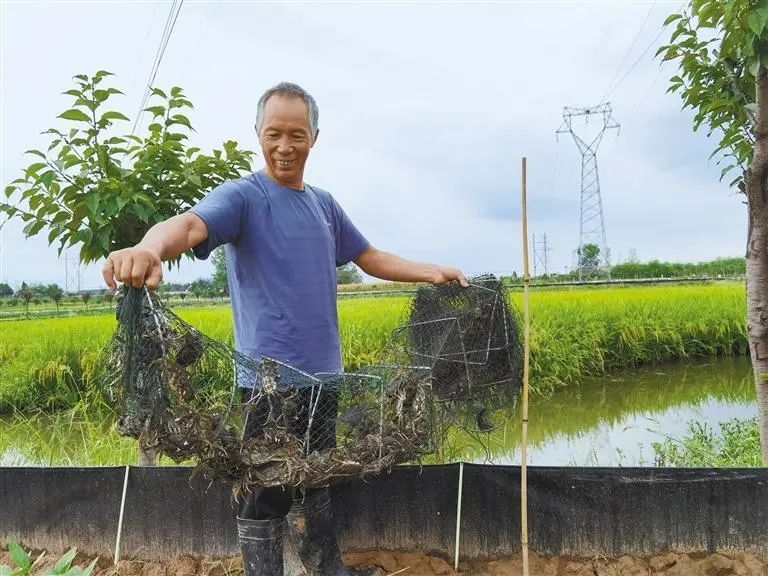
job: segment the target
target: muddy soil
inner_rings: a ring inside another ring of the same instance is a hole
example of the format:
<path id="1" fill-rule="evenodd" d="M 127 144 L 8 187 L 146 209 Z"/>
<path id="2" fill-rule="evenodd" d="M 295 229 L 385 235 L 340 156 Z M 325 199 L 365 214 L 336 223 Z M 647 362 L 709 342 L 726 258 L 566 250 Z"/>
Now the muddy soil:
<path id="1" fill-rule="evenodd" d="M 624 556 L 613 558 L 601 557 L 589 558 L 553 557 L 539 556 L 532 552 L 529 556 L 530 576 L 768 576 L 768 563 L 752 555 L 743 553 L 723 554 L 683 554 L 673 553 L 647 558 Z M 420 553 L 380 551 L 346 552 L 343 559 L 347 565 L 359 567 L 378 566 L 389 576 L 518 576 L 522 574 L 522 560 L 519 554 L 513 558 L 461 562 L 458 573 L 454 571 L 451 563 L 445 559 Z M 238 557 L 217 559 L 182 556 L 166 562 L 151 562 L 135 559 L 123 560 L 115 567 L 107 557 L 99 559 L 93 574 L 97 576 L 242 576 L 242 560 Z M 40 576 L 53 566 L 56 557 L 44 553 L 30 574 Z M 93 559 L 79 554 L 72 565 L 87 566 Z M 0 552 L 0 565 L 11 563 L 8 552 Z"/>

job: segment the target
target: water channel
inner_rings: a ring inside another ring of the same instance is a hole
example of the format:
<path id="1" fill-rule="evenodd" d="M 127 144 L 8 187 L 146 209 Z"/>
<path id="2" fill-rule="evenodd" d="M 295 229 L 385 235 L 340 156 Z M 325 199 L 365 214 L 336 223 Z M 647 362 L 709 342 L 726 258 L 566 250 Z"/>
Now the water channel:
<path id="1" fill-rule="evenodd" d="M 547 399 L 532 399 L 529 412 L 529 463 L 534 465 L 587 466 L 654 466 L 654 455 L 651 444 L 667 437 L 678 439 L 684 436 L 691 421 L 705 422 L 717 430 L 719 423 L 734 418 L 750 418 L 756 416 L 755 395 L 750 364 L 746 358 L 729 358 L 647 367 L 617 372 L 597 378 L 585 379 L 581 385 L 562 391 Z M 61 424 L 50 418 L 34 418 L 23 422 L 0 419 L 0 466 L 55 465 L 116 465 L 134 463 L 136 450 L 132 440 L 118 437 L 105 426 L 71 424 L 63 434 Z M 479 438 L 457 433 L 453 438 L 450 459 L 501 464 L 518 464 L 520 460 L 520 433 L 519 414 L 515 413 L 509 421 Z"/>

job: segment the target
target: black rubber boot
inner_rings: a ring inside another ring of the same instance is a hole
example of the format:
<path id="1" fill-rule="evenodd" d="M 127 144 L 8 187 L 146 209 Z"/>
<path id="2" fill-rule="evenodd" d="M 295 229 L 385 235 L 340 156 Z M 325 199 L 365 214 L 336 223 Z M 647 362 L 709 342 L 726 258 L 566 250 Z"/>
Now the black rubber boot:
<path id="1" fill-rule="evenodd" d="M 296 500 L 288 516 L 288 537 L 291 541 L 287 549 L 296 550 L 304 566 L 306 576 L 376 576 L 383 573 L 379 568 L 361 570 L 343 567 L 336 534 L 336 526 L 334 521 L 329 491 L 325 488 L 306 492 L 301 499 Z"/>
<path id="2" fill-rule="evenodd" d="M 266 520 L 250 520 L 237 517 L 238 533 L 243 560 L 244 576 L 284 576 L 283 563 L 283 539 L 285 528 L 285 518 L 281 518 Z"/>

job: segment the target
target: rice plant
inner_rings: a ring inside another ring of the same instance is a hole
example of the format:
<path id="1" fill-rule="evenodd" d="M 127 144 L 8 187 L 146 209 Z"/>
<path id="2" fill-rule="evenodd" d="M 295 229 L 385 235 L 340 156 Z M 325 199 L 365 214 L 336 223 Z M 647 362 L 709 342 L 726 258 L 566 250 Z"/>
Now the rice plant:
<path id="1" fill-rule="evenodd" d="M 744 285 L 719 283 L 702 285 L 590 288 L 533 291 L 531 298 L 532 331 L 531 338 L 532 394 L 542 396 L 577 383 L 585 376 L 596 375 L 618 368 L 705 356 L 727 356 L 747 353 Z M 115 328 L 114 314 L 93 316 L 0 322 L 0 413 L 36 409 L 49 411 L 77 404 L 89 390 L 89 378 L 99 351 Z M 372 362 L 386 345 L 392 329 L 403 322 L 408 300 L 406 296 L 342 299 L 338 305 L 344 367 L 347 371 Z M 179 309 L 180 316 L 210 336 L 231 344 L 233 340 L 231 312 L 227 306 Z M 517 307 L 521 308 L 521 294 L 510 296 Z"/>

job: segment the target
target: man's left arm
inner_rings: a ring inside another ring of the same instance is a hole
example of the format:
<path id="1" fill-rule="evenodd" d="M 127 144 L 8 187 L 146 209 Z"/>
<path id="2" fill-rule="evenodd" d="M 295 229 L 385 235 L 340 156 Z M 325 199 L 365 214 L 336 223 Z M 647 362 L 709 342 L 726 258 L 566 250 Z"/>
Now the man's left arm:
<path id="1" fill-rule="evenodd" d="M 354 261 L 366 274 L 385 280 L 405 282 L 428 282 L 434 284 L 442 284 L 452 281 L 457 281 L 464 287 L 469 287 L 469 282 L 459 269 L 408 260 L 393 254 L 379 250 L 372 246 L 368 246 Z"/>

